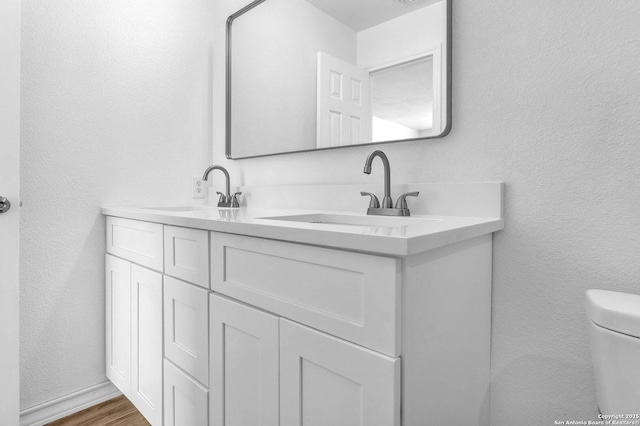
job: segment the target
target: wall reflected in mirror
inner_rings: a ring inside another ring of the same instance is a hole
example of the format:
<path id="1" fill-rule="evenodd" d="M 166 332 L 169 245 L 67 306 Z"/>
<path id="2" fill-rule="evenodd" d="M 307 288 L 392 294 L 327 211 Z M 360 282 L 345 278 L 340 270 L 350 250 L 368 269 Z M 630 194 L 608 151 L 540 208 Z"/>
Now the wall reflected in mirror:
<path id="1" fill-rule="evenodd" d="M 428 56 L 377 71 L 371 72 L 372 114 L 372 142 L 392 140 L 419 138 L 433 135 L 435 125 L 435 134 L 440 133 L 440 117 L 434 118 L 435 112 L 434 107 L 433 56 Z"/>
<path id="2" fill-rule="evenodd" d="M 384 142 L 421 139 L 446 135 L 450 126 L 448 66 L 450 29 L 450 0 L 262 0 L 251 4 L 231 17 L 228 22 L 227 105 L 227 158 L 240 158 Z"/>

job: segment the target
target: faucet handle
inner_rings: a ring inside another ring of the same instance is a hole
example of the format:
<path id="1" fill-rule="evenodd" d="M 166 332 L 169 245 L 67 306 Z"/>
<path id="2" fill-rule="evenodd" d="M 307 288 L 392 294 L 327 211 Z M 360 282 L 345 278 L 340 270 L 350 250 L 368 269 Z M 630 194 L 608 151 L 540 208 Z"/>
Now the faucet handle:
<path id="1" fill-rule="evenodd" d="M 235 192 L 231 198 L 230 202 L 232 208 L 239 207 L 239 202 L 237 198 L 238 196 L 242 194 L 242 192 Z"/>
<path id="2" fill-rule="evenodd" d="M 370 201 L 369 208 L 380 208 L 380 204 L 378 199 L 376 195 L 372 193 L 368 192 L 360 192 L 361 196 L 369 196 L 371 197 Z"/>
<path id="3" fill-rule="evenodd" d="M 412 192 L 403 194 L 398 197 L 395 207 L 397 209 L 408 209 L 407 203 L 406 201 L 406 197 L 410 196 L 414 197 L 418 197 L 419 196 L 419 192 L 415 191 L 417 192 Z"/>
<path id="4" fill-rule="evenodd" d="M 218 202 L 219 204 L 228 202 L 227 199 L 226 195 L 221 192 L 216 192 L 220 197 Z"/>

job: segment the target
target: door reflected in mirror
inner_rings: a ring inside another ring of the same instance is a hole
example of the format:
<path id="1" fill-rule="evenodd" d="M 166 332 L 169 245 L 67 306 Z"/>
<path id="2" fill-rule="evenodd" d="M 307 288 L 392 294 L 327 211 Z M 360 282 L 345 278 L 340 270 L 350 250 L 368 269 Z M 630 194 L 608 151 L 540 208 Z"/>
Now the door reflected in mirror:
<path id="1" fill-rule="evenodd" d="M 242 158 L 374 143 L 432 138 L 446 136 L 451 126 L 450 100 L 450 0 L 260 0 L 250 4 L 229 18 L 227 30 L 227 138 L 226 153 L 228 158 Z"/>

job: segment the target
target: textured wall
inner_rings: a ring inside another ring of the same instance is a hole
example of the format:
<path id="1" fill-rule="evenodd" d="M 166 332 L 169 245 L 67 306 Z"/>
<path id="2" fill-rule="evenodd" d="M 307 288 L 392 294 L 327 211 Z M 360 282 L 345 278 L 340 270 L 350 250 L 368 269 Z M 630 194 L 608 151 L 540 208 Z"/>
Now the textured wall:
<path id="1" fill-rule="evenodd" d="M 502 180 L 506 182 L 506 229 L 495 236 L 494 268 L 491 425 L 551 425 L 554 419 L 592 419 L 596 412 L 583 300 L 585 289 L 599 288 L 640 293 L 640 166 L 640 25 L 640 3 L 634 0 L 568 1 L 454 0 L 453 18 L 453 131 L 442 140 L 381 146 L 390 157 L 394 182 L 434 182 Z M 382 182 L 380 166 L 369 177 L 362 173 L 362 164 L 371 147 L 356 148 L 227 162 L 234 177 L 245 185 L 268 184 Z M 241 5 L 240 1 L 217 1 L 214 67 L 214 123 L 224 118 L 223 85 L 222 23 L 229 9 Z M 214 128 L 214 156 L 223 157 L 223 128 Z"/>
<path id="2" fill-rule="evenodd" d="M 104 222 L 98 210 L 104 205 L 180 202 L 190 197 L 191 174 L 200 174 L 211 159 L 211 6 L 203 1 L 135 0 L 86 1 L 82 0 L 22 0 L 22 183 L 21 312 L 21 405 L 23 409 L 107 380 L 104 376 Z"/>

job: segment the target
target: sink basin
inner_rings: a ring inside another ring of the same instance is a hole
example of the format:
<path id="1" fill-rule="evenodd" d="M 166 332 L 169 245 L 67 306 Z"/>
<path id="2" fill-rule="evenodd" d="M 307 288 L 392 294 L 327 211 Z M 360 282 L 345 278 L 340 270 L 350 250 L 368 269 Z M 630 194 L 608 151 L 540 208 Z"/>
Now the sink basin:
<path id="1" fill-rule="evenodd" d="M 215 208 L 214 207 L 194 205 L 195 206 L 170 206 L 148 207 L 142 207 L 142 209 L 147 210 L 172 211 L 178 212 L 201 211 L 211 210 Z"/>
<path id="2" fill-rule="evenodd" d="M 373 227 L 397 227 L 413 225 L 430 221 L 436 221 L 440 219 L 401 217 L 375 216 L 357 215 L 335 214 L 328 214 L 320 213 L 318 214 L 309 214 L 285 216 L 263 217 L 259 219 L 275 220 L 293 222 L 315 223 L 319 224 L 352 226 Z"/>

